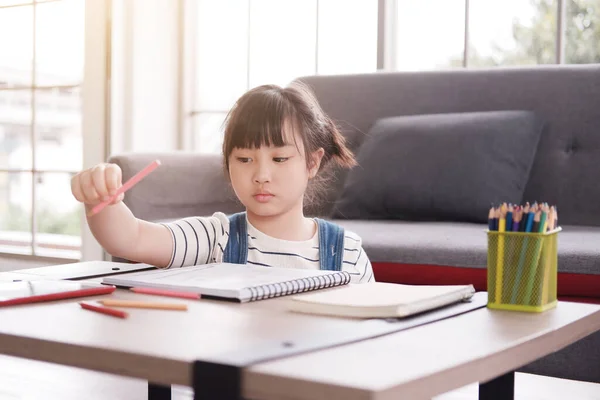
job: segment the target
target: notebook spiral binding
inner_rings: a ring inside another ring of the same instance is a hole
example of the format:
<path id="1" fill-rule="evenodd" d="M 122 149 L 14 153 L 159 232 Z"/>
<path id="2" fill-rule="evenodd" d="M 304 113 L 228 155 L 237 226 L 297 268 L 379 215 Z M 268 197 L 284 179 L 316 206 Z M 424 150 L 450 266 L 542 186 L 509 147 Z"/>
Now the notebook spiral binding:
<path id="1" fill-rule="evenodd" d="M 251 297 L 248 301 L 254 301 L 304 292 L 318 289 L 322 289 L 337 286 L 348 284 L 351 279 L 350 273 L 344 271 L 334 273 L 320 276 L 292 280 L 279 283 L 257 286 L 249 288 L 251 292 Z"/>

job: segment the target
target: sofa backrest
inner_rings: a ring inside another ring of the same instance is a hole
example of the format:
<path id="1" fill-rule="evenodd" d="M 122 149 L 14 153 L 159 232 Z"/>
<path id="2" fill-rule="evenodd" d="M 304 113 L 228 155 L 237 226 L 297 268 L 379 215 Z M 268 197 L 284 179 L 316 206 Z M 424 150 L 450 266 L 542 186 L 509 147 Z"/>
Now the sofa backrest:
<path id="1" fill-rule="evenodd" d="M 340 125 L 353 151 L 357 152 L 371 126 L 380 118 L 392 116 L 501 110 L 532 110 L 546 123 L 524 195 L 524 201 L 544 201 L 558 205 L 560 224 L 600 225 L 600 109 L 600 64 L 583 66 L 554 66 L 476 70 L 460 70 L 436 72 L 408 72 L 306 77 L 300 79 L 311 87 L 324 110 Z M 341 191 L 346 171 L 335 171 L 335 176 L 316 213 L 328 216 Z"/>
<path id="2" fill-rule="evenodd" d="M 160 159 L 162 166 L 125 193 L 124 201 L 136 217 L 151 221 L 169 220 L 194 216 L 206 216 L 218 211 L 226 213 L 233 213 L 243 210 L 224 174 L 221 154 L 203 154 L 184 152 L 162 152 L 160 153 L 127 153 L 115 155 L 109 158 L 109 162 L 119 165 L 122 170 L 123 182 L 129 179 L 154 160 Z"/>

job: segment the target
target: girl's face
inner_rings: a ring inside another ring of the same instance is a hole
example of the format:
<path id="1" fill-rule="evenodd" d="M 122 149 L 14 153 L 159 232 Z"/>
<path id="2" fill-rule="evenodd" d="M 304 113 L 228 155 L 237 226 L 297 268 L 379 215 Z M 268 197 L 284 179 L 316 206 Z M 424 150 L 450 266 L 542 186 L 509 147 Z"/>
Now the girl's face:
<path id="1" fill-rule="evenodd" d="M 288 129 L 287 123 L 283 130 L 283 135 L 286 139 L 284 146 L 278 147 L 264 145 L 258 148 L 234 148 L 229 157 L 229 175 L 234 190 L 238 198 L 246 208 L 249 218 L 257 217 L 261 218 L 278 216 L 296 212 L 303 216 L 303 198 L 309 179 L 315 176 L 318 170 L 323 153 L 322 148 L 310 155 L 313 161 L 310 169 L 307 167 L 303 145 L 300 137 L 294 137 L 293 129 Z"/>

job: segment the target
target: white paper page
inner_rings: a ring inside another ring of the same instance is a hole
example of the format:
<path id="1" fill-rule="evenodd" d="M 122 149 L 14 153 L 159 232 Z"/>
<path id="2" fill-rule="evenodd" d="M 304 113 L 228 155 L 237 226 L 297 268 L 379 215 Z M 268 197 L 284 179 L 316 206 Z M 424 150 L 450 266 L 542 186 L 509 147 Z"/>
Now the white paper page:
<path id="1" fill-rule="evenodd" d="M 104 278 L 103 282 L 117 285 L 132 286 L 154 286 L 180 288 L 213 289 L 217 290 L 238 291 L 244 288 L 270 284 L 275 284 L 293 280 L 331 274 L 336 272 L 328 271 L 252 266 L 236 264 L 220 263 L 222 264 L 208 264 L 181 268 L 157 270 Z"/>

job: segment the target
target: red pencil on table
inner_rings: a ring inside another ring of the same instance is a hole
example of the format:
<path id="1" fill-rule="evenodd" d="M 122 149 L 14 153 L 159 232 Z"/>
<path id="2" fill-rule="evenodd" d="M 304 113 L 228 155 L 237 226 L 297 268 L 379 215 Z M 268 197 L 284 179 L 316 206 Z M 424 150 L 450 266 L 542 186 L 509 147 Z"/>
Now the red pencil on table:
<path id="1" fill-rule="evenodd" d="M 129 289 L 135 293 L 146 294 L 163 296 L 172 297 L 190 299 L 200 299 L 200 294 L 191 292 L 185 292 L 166 290 L 162 289 L 139 287 L 136 287 Z"/>
<path id="2" fill-rule="evenodd" d="M 79 305 L 83 308 L 87 310 L 93 311 L 107 315 L 120 318 L 128 318 L 128 313 L 123 311 L 112 308 L 100 306 L 93 305 L 85 302 L 79 302 Z"/>
<path id="3" fill-rule="evenodd" d="M 130 189 L 140 181 L 156 169 L 161 164 L 160 160 L 155 160 L 140 171 L 131 178 L 121 186 L 113 196 L 108 200 L 98 204 L 93 208 L 89 214 L 90 217 L 100 212 L 116 198 L 121 194 L 125 192 Z"/>

